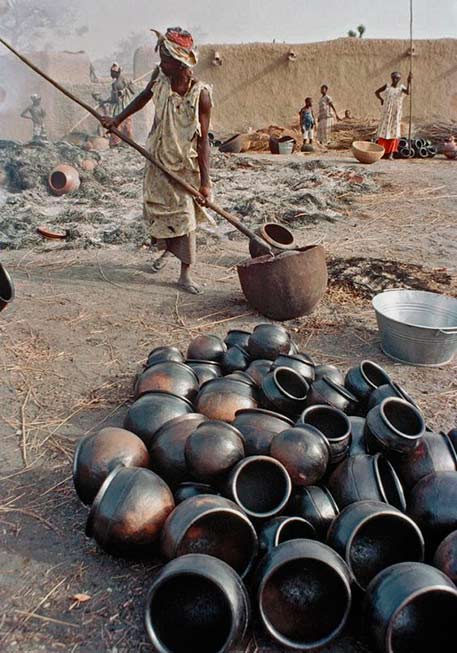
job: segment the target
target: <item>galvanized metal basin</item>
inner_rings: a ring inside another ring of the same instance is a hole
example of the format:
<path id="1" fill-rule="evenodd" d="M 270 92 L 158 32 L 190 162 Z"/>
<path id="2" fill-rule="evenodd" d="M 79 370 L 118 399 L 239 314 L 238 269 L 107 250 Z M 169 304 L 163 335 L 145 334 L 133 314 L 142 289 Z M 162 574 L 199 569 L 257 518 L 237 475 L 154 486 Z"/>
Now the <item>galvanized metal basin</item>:
<path id="1" fill-rule="evenodd" d="M 403 363 L 419 366 L 439 366 L 450 362 L 457 350 L 457 299 L 436 293 L 423 291 L 392 289 L 375 296 L 372 302 L 376 314 L 383 352 L 391 358 Z"/>

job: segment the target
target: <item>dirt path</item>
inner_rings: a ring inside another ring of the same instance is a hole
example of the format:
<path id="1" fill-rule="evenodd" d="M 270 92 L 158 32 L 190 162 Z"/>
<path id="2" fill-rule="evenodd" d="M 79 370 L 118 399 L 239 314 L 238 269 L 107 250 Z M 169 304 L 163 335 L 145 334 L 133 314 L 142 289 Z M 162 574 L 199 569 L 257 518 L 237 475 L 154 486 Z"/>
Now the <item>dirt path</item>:
<path id="1" fill-rule="evenodd" d="M 0 430 L 3 438 L 0 453 L 0 600 L 4 608 L 0 623 L 0 651 L 77 651 L 82 653 L 148 651 L 142 620 L 144 595 L 155 566 L 117 561 L 101 553 L 84 535 L 86 512 L 76 499 L 71 482 L 71 459 L 76 440 L 106 423 L 121 423 L 130 392 L 133 375 L 149 350 L 160 343 L 173 343 L 184 348 L 191 335 L 203 332 L 222 334 L 230 327 L 252 327 L 263 319 L 248 308 L 240 291 L 233 265 L 247 254 L 246 242 L 217 233 L 202 240 L 196 277 L 207 286 L 204 298 L 179 294 L 169 280 L 178 272 L 176 263 L 156 277 L 149 274 L 150 253 L 129 247 L 77 250 L 54 246 L 2 252 L 1 258 L 15 276 L 18 298 L 0 317 Z M 457 362 L 443 369 L 421 369 L 393 364 L 380 353 L 375 322 L 368 295 L 386 284 L 407 283 L 456 295 L 455 228 L 454 224 L 455 166 L 445 161 L 381 163 L 376 169 L 384 193 L 349 196 L 344 219 L 295 225 L 303 242 L 324 238 L 331 258 L 332 284 L 323 302 L 314 315 L 288 323 L 301 350 L 309 352 L 318 361 L 331 361 L 346 369 L 364 357 L 378 361 L 416 398 L 430 424 L 438 430 L 457 424 Z M 329 649 L 334 653 L 363 650 L 348 636 Z M 280 653 L 259 636 L 246 650 L 268 653 Z M 354 163 L 339 155 L 333 162 L 343 167 Z M 82 604 L 72 597 L 83 592 L 92 598 Z M 243 161 L 255 163 L 259 157 L 243 157 Z"/>

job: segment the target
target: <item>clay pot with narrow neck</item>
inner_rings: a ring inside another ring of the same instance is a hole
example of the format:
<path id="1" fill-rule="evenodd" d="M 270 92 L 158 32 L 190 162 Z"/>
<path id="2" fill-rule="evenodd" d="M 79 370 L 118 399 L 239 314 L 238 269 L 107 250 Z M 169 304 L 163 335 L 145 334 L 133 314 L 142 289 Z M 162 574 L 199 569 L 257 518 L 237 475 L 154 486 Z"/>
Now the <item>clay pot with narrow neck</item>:
<path id="1" fill-rule="evenodd" d="M 302 376 L 308 383 L 313 383 L 315 376 L 314 367 L 314 363 L 310 360 L 308 356 L 297 353 L 294 355 L 281 355 L 277 357 L 272 366 L 272 370 L 273 370 L 279 367 L 284 367 L 292 369 Z"/>
<path id="2" fill-rule="evenodd" d="M 65 164 L 60 164 L 51 171 L 48 178 L 48 184 L 53 195 L 60 196 L 67 194 L 76 192 L 79 188 L 81 183 L 80 177 L 78 171 L 72 166 Z"/>
<path id="3" fill-rule="evenodd" d="M 342 372 L 334 365 L 329 365 L 323 364 L 315 366 L 315 379 L 316 381 L 320 380 L 325 377 L 331 379 L 335 383 L 339 385 L 344 385 L 344 376 Z"/>
<path id="4" fill-rule="evenodd" d="M 279 367 L 273 370 L 264 377 L 260 390 L 261 400 L 264 408 L 273 410 L 292 418 L 296 417 L 304 408 L 309 388 L 308 384 L 303 377 L 291 368 Z"/>
<path id="5" fill-rule="evenodd" d="M 357 397 L 361 405 L 367 406 L 369 398 L 373 391 L 383 385 L 390 383 L 390 376 L 380 366 L 373 362 L 368 360 L 364 360 L 357 366 L 353 367 L 347 372 L 344 383 L 346 388 Z"/>
<path id="6" fill-rule="evenodd" d="M 228 331 L 224 341 L 228 349 L 229 348 L 237 345 L 247 350 L 249 338 L 252 332 L 244 330 L 234 329 Z"/>
<path id="7" fill-rule="evenodd" d="M 276 223 L 267 223 L 260 226 L 255 232 L 268 244 L 262 247 L 260 243 L 251 239 L 249 242 L 249 250 L 252 258 L 262 256 L 268 253 L 268 246 L 277 254 L 286 251 L 292 250 L 297 247 L 296 241 L 293 232 L 284 226 Z"/>
<path id="8" fill-rule="evenodd" d="M 246 371 L 256 383 L 257 386 L 260 386 L 262 382 L 264 377 L 271 371 L 272 361 L 265 359 L 258 359 L 251 362 Z"/>
<path id="9" fill-rule="evenodd" d="M 367 415 L 365 429 L 365 436 L 367 447 L 370 453 L 380 452 L 400 455 L 408 455 L 417 447 L 423 438 L 425 431 L 425 422 L 423 416 L 414 406 L 402 399 L 394 398 L 387 398 L 370 410 Z"/>
<path id="10" fill-rule="evenodd" d="M 330 455 L 329 464 L 336 464 L 340 462 L 347 456 L 351 441 L 351 423 L 348 417 L 340 410 L 332 406 L 316 405 L 307 408 L 300 416 L 296 426 L 309 425 L 313 426 L 321 432 L 326 440 L 329 448 Z"/>

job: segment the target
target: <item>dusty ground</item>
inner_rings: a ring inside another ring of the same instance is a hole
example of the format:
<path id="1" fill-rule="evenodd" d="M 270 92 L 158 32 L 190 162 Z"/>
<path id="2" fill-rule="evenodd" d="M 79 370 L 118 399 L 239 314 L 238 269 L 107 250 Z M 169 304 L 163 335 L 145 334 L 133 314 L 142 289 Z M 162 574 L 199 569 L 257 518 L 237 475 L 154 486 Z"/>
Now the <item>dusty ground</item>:
<path id="1" fill-rule="evenodd" d="M 76 440 L 106 423 L 121 424 L 131 388 L 132 375 L 149 350 L 160 343 L 174 343 L 184 348 L 191 335 L 206 332 L 221 334 L 229 327 L 252 327 L 263 319 L 248 308 L 240 291 L 233 265 L 247 254 L 247 243 L 221 228 L 201 237 L 197 278 L 207 286 L 204 298 L 178 294 L 170 281 L 178 270 L 175 263 L 155 278 L 149 273 L 150 251 L 133 244 L 134 239 L 122 245 L 74 249 L 74 242 L 58 245 L 40 242 L 29 226 L 27 248 L 2 251 L 1 257 L 16 279 L 17 300 L 0 318 L 0 428 L 2 436 L 0 455 L 0 603 L 0 650 L 34 653 L 40 651 L 100 652 L 149 651 L 142 623 L 143 598 L 155 566 L 117 561 L 103 554 L 84 535 L 86 512 L 76 499 L 71 482 L 71 459 Z M 455 217 L 455 164 L 437 159 L 425 162 L 382 162 L 369 171 L 358 165 L 355 169 L 374 186 L 339 198 L 334 222 L 317 216 L 291 222 L 303 243 L 322 239 L 327 247 L 332 278 L 328 294 L 314 315 L 287 323 L 300 347 L 320 361 L 332 361 L 345 369 L 366 357 L 380 362 L 419 402 L 429 423 L 438 430 L 457 425 L 457 362 L 443 369 L 421 369 L 394 364 L 382 355 L 369 298 L 380 288 L 398 285 L 435 289 L 456 296 Z M 301 157 L 273 162 L 270 157 L 240 157 L 239 163 L 215 169 L 222 203 L 258 202 L 264 195 L 266 173 L 285 183 L 284 167 L 306 183 L 302 192 L 313 190 L 309 164 Z M 325 155 L 324 162 L 344 176 L 353 163 L 348 155 Z M 348 635 L 329 649 L 334 653 L 365 650 Z M 259 635 L 247 645 L 249 651 L 279 653 Z M 116 198 L 107 193 L 104 217 L 111 211 L 122 220 L 124 208 L 116 208 Z M 264 204 L 265 216 L 287 219 L 281 211 L 283 185 L 278 184 L 276 216 L 268 215 L 269 203 Z M 85 209 L 76 201 L 64 200 L 58 211 Z M 128 185 L 139 195 L 140 172 Z M 91 599 L 79 603 L 73 596 L 86 593 Z M 259 216 L 263 207 L 253 206 Z"/>

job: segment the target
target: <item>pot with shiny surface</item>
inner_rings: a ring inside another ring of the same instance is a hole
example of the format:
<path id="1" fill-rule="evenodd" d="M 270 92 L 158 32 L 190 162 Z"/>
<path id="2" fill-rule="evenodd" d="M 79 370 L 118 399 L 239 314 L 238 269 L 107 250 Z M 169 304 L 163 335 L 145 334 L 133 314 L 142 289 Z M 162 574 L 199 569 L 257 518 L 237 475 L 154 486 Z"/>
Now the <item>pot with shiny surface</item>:
<path id="1" fill-rule="evenodd" d="M 233 426 L 239 430 L 243 438 L 245 447 L 245 452 L 247 456 L 260 455 L 269 455 L 271 442 L 274 436 L 293 426 L 293 422 L 288 418 L 278 413 L 262 409 L 246 409 L 237 411 Z"/>
<path id="2" fill-rule="evenodd" d="M 244 441 L 239 431 L 231 425 L 224 422 L 211 420 L 200 424 L 187 439 L 185 446 L 185 457 L 188 469 L 192 477 L 199 481 L 211 484 L 216 484 L 221 481 L 234 465 L 244 458 Z"/>
<path id="3" fill-rule="evenodd" d="M 284 465 L 288 472 L 294 485 L 304 486 L 314 485 L 322 479 L 326 472 L 329 461 L 329 447 L 322 433 L 312 426 L 307 425 L 300 427 L 295 427 L 284 431 L 273 438 L 270 449 L 270 455 Z"/>

